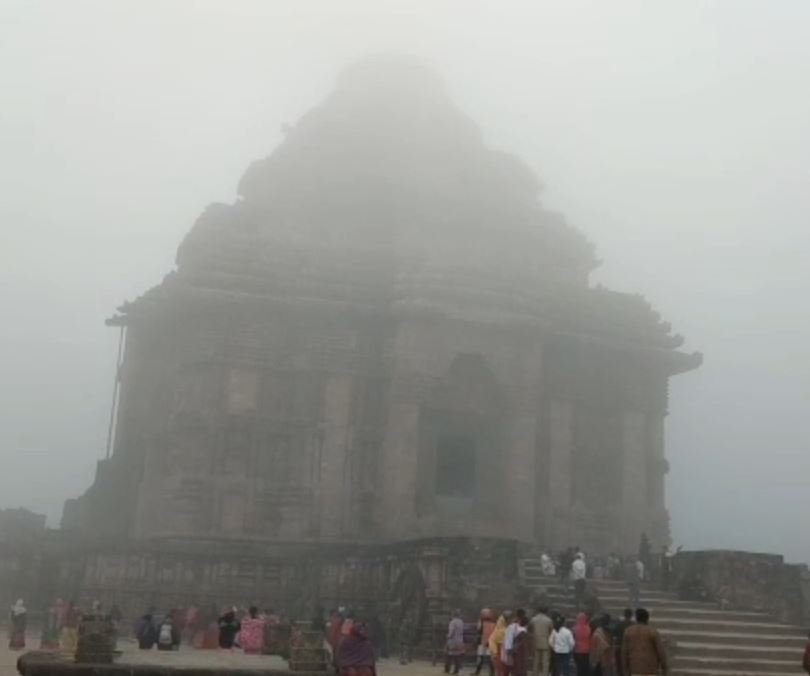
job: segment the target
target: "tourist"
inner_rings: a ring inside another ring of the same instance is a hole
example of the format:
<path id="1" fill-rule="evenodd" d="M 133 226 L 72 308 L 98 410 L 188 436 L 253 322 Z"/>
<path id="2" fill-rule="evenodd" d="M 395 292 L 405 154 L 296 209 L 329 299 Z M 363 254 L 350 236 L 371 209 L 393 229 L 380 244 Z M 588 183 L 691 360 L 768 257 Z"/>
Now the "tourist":
<path id="1" fill-rule="evenodd" d="M 559 572 L 561 581 L 566 592 L 567 592 L 570 578 L 571 568 L 574 558 L 573 548 L 569 547 L 562 551 L 559 556 Z"/>
<path id="2" fill-rule="evenodd" d="M 141 650 L 151 650 L 157 641 L 157 637 L 155 629 L 154 612 L 151 608 L 135 623 L 134 632 L 138 645 Z"/>
<path id="3" fill-rule="evenodd" d="M 217 649 L 219 646 L 219 612 L 216 605 L 212 604 L 203 623 L 205 627 L 200 644 L 200 649 Z"/>
<path id="4" fill-rule="evenodd" d="M 629 603 L 636 608 L 640 605 L 640 583 L 643 576 L 643 564 L 639 567 L 640 559 L 630 559 L 625 562 L 625 581 L 628 591 L 628 595 Z"/>
<path id="5" fill-rule="evenodd" d="M 10 614 L 9 641 L 9 648 L 13 650 L 19 650 L 24 649 L 26 644 L 27 612 L 22 599 L 18 599 L 15 604 L 11 607 Z"/>
<path id="6" fill-rule="evenodd" d="M 548 676 L 551 668 L 551 647 L 549 644 L 549 638 L 554 628 L 554 624 L 549 614 L 546 606 L 540 606 L 536 609 L 536 613 L 530 622 L 530 627 L 534 642 L 535 656 L 534 654 L 533 676 Z"/>
<path id="7" fill-rule="evenodd" d="M 47 612 L 42 630 L 40 648 L 43 650 L 59 650 L 59 620 L 61 613 L 61 606 L 63 603 L 61 599 L 57 599 L 55 603 Z"/>
<path id="8" fill-rule="evenodd" d="M 596 628 L 591 637 L 590 658 L 591 676 L 614 676 L 615 672 L 615 656 L 612 636 L 609 630 L 611 620 L 609 615 L 606 614 L 599 617 Z"/>
<path id="9" fill-rule="evenodd" d="M 580 611 L 583 607 L 586 585 L 587 568 L 583 552 L 578 552 L 571 565 L 571 578 L 574 584 L 574 592 L 575 608 Z"/>
<path id="10" fill-rule="evenodd" d="M 352 622 L 349 634 L 341 639 L 338 645 L 334 660 L 340 676 L 376 676 L 376 662 L 374 648 L 367 635 L 365 626 L 360 622 Z"/>
<path id="11" fill-rule="evenodd" d="M 60 634 L 60 650 L 69 653 L 74 653 L 76 649 L 78 640 L 78 628 L 80 617 L 80 613 L 73 600 L 67 603 L 64 613 L 64 618 Z"/>
<path id="12" fill-rule="evenodd" d="M 622 657 L 621 653 L 622 649 L 624 634 L 628 627 L 632 626 L 633 622 L 633 610 L 627 607 L 623 613 L 623 618 L 615 625 L 613 633 L 614 659 L 615 669 L 618 676 L 624 676 Z"/>
<path id="13" fill-rule="evenodd" d="M 514 618 L 507 628 L 505 632 L 503 644 L 501 651 L 501 661 L 506 669 L 506 673 L 513 673 L 514 669 L 515 645 L 517 639 L 520 634 L 526 633 L 527 629 L 528 621 L 527 615 L 524 609 L 520 608 L 515 611 Z"/>
<path id="14" fill-rule="evenodd" d="M 246 654 L 262 654 L 265 637 L 266 620 L 259 615 L 257 606 L 251 606 L 248 611 L 248 616 L 241 622 L 240 637 L 240 645 Z"/>
<path id="15" fill-rule="evenodd" d="M 570 676 L 571 655 L 575 645 L 575 640 L 573 634 L 567 627 L 565 623 L 565 617 L 561 615 L 556 615 L 554 623 L 554 628 L 549 638 L 549 644 L 553 653 L 553 672 L 555 676 Z"/>
<path id="16" fill-rule="evenodd" d="M 607 559 L 607 574 L 610 579 L 619 579 L 621 572 L 621 560 L 615 552 L 611 552 Z"/>
<path id="17" fill-rule="evenodd" d="M 506 666 L 501 659 L 506 630 L 508 626 L 511 615 L 509 611 L 503 611 L 497 620 L 489 641 L 489 651 L 497 676 L 506 676 L 507 671 Z"/>
<path id="18" fill-rule="evenodd" d="M 623 673 L 629 676 L 667 674 L 668 670 L 667 658 L 661 637 L 657 630 L 649 626 L 649 612 L 643 608 L 638 608 L 635 613 L 636 623 L 625 630 L 622 647 L 622 657 Z"/>
<path id="19" fill-rule="evenodd" d="M 464 641 L 464 623 L 461 617 L 461 612 L 458 608 L 454 613 L 448 625 L 448 629 L 446 643 L 446 654 L 444 668 L 444 673 L 450 673 L 451 665 L 453 669 L 452 674 L 458 674 L 461 668 L 465 650 Z"/>
<path id="20" fill-rule="evenodd" d="M 236 637 L 240 630 L 240 624 L 236 617 L 236 608 L 230 608 L 225 611 L 218 621 L 219 636 L 218 641 L 219 647 L 222 649 L 233 650 Z"/>
<path id="21" fill-rule="evenodd" d="M 810 634 L 808 637 L 808 641 L 806 645 L 803 657 L 803 667 L 806 672 L 810 675 Z"/>
<path id="22" fill-rule="evenodd" d="M 201 614 L 197 605 L 193 603 L 186 609 L 184 616 L 184 626 L 182 634 L 184 642 L 189 645 L 195 645 L 195 639 L 200 629 Z"/>
<path id="23" fill-rule="evenodd" d="M 331 648 L 334 656 L 341 637 L 341 633 L 344 620 L 343 616 L 340 610 L 335 609 L 330 612 L 330 617 L 328 627 L 327 640 Z"/>
<path id="24" fill-rule="evenodd" d="M 640 578 L 642 582 L 646 579 L 644 574 L 650 572 L 652 565 L 652 547 L 646 533 L 642 533 L 639 546 L 638 557 L 637 557 L 640 564 Z"/>
<path id="25" fill-rule="evenodd" d="M 157 632 L 157 649 L 160 651 L 167 651 L 178 650 L 181 642 L 181 631 L 177 626 L 174 619 L 174 611 L 169 611 L 161 622 Z"/>
<path id="26" fill-rule="evenodd" d="M 542 575 L 546 577 L 556 577 L 556 567 L 554 561 L 548 553 L 544 551 L 541 555 L 540 559 Z"/>
<path id="27" fill-rule="evenodd" d="M 661 585 L 664 590 L 669 590 L 674 570 L 674 560 L 675 554 L 669 546 L 666 545 L 662 547 L 660 570 L 661 568 Z"/>
<path id="28" fill-rule="evenodd" d="M 479 675 L 486 662 L 490 676 L 493 676 L 493 665 L 489 651 L 489 640 L 494 629 L 495 623 L 492 611 L 488 608 L 483 608 L 480 614 L 477 630 L 477 639 L 478 641 L 476 650 L 477 658 L 475 672 L 476 676 Z"/>
<path id="29" fill-rule="evenodd" d="M 347 609 L 344 613 L 345 618 L 342 623 L 340 633 L 342 638 L 343 637 L 347 636 L 351 633 L 351 629 L 354 623 L 355 619 L 355 613 L 353 609 Z"/>
<path id="30" fill-rule="evenodd" d="M 579 613 L 574 626 L 573 631 L 575 641 L 574 654 L 574 659 L 576 666 L 576 672 L 577 676 L 589 676 L 590 670 L 591 630 L 586 613 Z"/>
<path id="31" fill-rule="evenodd" d="M 525 612 L 521 609 L 516 612 L 517 622 L 511 636 L 508 630 L 505 642 L 509 641 L 511 645 L 508 656 L 509 660 L 511 676 L 527 676 L 528 660 L 530 645 L 530 640 L 528 630 L 528 618 Z"/>

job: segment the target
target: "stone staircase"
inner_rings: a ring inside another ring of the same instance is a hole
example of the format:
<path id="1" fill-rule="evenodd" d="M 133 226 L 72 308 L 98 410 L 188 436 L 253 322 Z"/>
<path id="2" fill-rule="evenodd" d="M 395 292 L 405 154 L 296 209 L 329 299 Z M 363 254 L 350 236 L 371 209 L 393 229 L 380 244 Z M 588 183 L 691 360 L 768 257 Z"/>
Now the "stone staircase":
<path id="1" fill-rule="evenodd" d="M 804 673 L 801 666 L 803 652 L 808 632 L 797 626 L 781 624 L 764 612 L 719 609 L 717 604 L 682 601 L 674 594 L 642 585 L 641 604 L 651 613 L 651 624 L 659 630 L 669 646 L 672 665 L 672 676 L 792 676 Z M 566 593 L 558 578 L 542 577 L 538 561 L 520 561 L 520 575 L 522 584 L 548 600 L 550 606 L 573 620 L 573 592 Z M 589 587 L 597 594 L 602 608 L 616 618 L 629 603 L 628 589 L 623 582 L 612 580 L 589 580 Z"/>

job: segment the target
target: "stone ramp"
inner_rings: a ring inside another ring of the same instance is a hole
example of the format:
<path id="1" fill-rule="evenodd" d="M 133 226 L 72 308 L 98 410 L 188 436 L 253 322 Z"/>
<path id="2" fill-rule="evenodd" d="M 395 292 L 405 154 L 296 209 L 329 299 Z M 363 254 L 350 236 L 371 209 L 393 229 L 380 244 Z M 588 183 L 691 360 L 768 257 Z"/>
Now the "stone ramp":
<path id="1" fill-rule="evenodd" d="M 644 585 L 641 589 L 641 605 L 650 611 L 652 625 L 658 628 L 670 648 L 673 676 L 798 676 L 804 673 L 801 666 L 803 653 L 808 633 L 800 627 L 778 622 L 765 612 L 722 608 L 709 603 L 682 601 L 673 594 Z M 538 576 L 539 566 L 539 561 L 521 565 L 520 570 L 530 575 L 522 577 L 522 584 L 546 599 L 550 605 L 570 618 L 574 618 L 573 591 L 566 591 L 558 578 Z M 604 610 L 614 616 L 620 616 L 624 608 L 629 606 L 629 592 L 624 582 L 613 580 L 589 580 L 589 586 L 595 591 Z"/>

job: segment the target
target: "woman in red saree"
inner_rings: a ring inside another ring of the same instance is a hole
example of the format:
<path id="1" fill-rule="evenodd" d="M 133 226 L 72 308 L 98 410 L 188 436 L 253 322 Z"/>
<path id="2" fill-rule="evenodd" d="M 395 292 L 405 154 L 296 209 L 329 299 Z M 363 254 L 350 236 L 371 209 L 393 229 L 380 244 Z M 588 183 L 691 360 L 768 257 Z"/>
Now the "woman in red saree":
<path id="1" fill-rule="evenodd" d="M 216 606 L 212 606 L 203 623 L 203 629 L 199 647 L 202 649 L 217 649 L 219 646 L 219 627 L 218 623 L 219 613 Z"/>
<path id="2" fill-rule="evenodd" d="M 355 621 L 351 627 L 349 634 L 343 637 L 338 644 L 335 656 L 335 660 L 340 676 L 376 676 L 376 667 L 374 647 L 367 634 L 365 625 Z"/>

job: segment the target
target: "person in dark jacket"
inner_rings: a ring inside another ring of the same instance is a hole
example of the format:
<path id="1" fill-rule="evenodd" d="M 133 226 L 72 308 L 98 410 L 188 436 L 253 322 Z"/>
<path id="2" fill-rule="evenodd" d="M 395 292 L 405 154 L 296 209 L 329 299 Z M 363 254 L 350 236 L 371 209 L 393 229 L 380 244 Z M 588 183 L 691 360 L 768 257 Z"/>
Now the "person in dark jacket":
<path id="1" fill-rule="evenodd" d="M 157 640 L 157 633 L 154 621 L 153 610 L 149 609 L 136 623 L 134 630 L 137 641 L 140 649 L 145 650 L 149 650 L 153 648 Z"/>
<path id="2" fill-rule="evenodd" d="M 805 648 L 803 659 L 803 667 L 806 672 L 810 675 L 810 636 L 808 636 L 808 642 Z"/>
<path id="3" fill-rule="evenodd" d="M 632 626 L 633 622 L 633 609 L 626 608 L 623 614 L 623 618 L 617 622 L 613 629 L 613 644 L 615 652 L 615 667 L 617 676 L 624 676 L 623 666 L 621 654 L 624 634 L 628 627 Z"/>
<path id="4" fill-rule="evenodd" d="M 240 629 L 240 623 L 236 617 L 235 610 L 231 609 L 223 614 L 219 619 L 218 623 L 219 629 L 219 647 L 225 649 L 233 649 L 236 637 Z"/>
<path id="5" fill-rule="evenodd" d="M 334 658 L 339 676 L 377 676 L 376 667 L 376 659 L 374 647 L 367 635 L 365 624 L 356 621 L 351 627 L 347 635 L 342 637 L 338 645 Z"/>
<path id="6" fill-rule="evenodd" d="M 647 610 L 639 607 L 636 611 L 636 624 L 626 630 L 623 637 L 622 654 L 624 673 L 633 676 L 649 676 L 661 674 L 665 676 L 669 673 L 668 660 L 661 637 L 658 631 L 649 625 L 649 614 Z"/>

